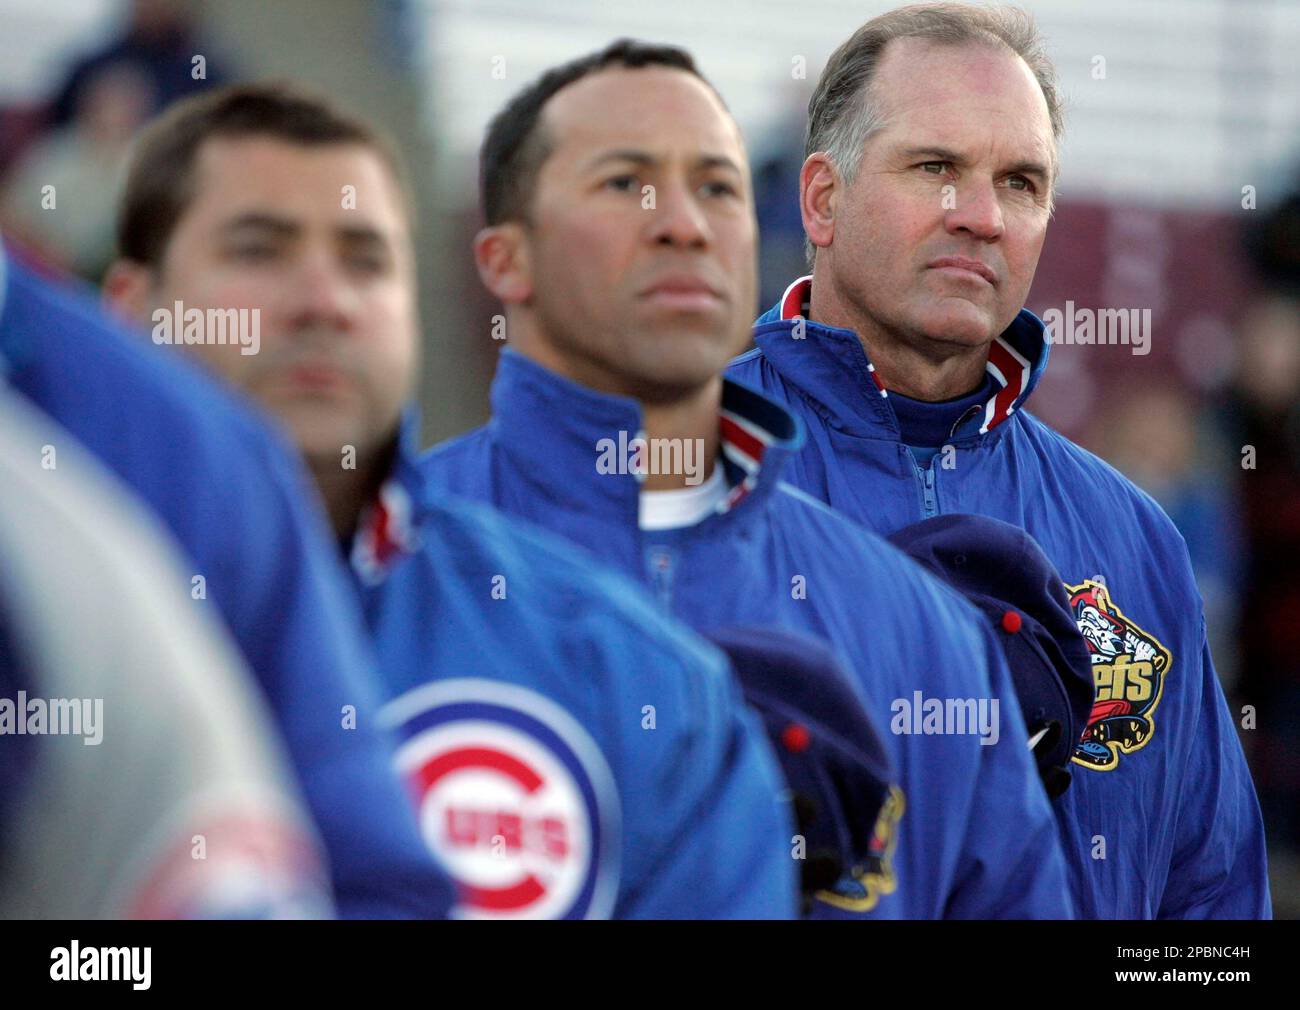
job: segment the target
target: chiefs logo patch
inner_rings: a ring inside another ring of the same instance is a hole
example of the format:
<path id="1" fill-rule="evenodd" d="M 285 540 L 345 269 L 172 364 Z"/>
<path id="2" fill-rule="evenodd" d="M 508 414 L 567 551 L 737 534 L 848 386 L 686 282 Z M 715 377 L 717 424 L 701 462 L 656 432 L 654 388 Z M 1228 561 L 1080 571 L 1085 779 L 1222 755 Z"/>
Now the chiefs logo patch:
<path id="1" fill-rule="evenodd" d="M 899 787 L 892 785 L 874 826 L 868 861 L 865 865 L 854 867 L 848 875 L 836 883 L 833 889 L 818 891 L 815 896 L 816 900 L 838 909 L 855 912 L 869 911 L 877 905 L 881 896 L 893 893 L 897 887 L 893 858 L 898 838 L 898 825 L 905 809 L 904 794 Z"/>
<path id="2" fill-rule="evenodd" d="M 384 709 L 385 721 L 399 732 L 396 765 L 415 795 L 418 820 L 427 843 L 457 884 L 460 901 L 452 914 L 466 918 L 606 918 L 612 913 L 618 877 L 619 807 L 613 776 L 595 742 L 566 711 L 547 698 L 514 684 L 474 679 L 455 679 L 422 686 L 397 699 Z"/>
<path id="3" fill-rule="evenodd" d="M 1084 733 L 1076 747 L 1072 761 L 1086 768 L 1102 771 L 1117 768 L 1121 754 L 1129 755 L 1145 746 L 1156 731 L 1153 716 L 1162 694 L 1164 679 L 1172 663 L 1172 655 L 1155 637 L 1141 629 L 1114 604 L 1105 585 L 1089 579 L 1079 585 L 1067 585 L 1071 607 L 1090 654 L 1094 683 L 1094 704 Z"/>

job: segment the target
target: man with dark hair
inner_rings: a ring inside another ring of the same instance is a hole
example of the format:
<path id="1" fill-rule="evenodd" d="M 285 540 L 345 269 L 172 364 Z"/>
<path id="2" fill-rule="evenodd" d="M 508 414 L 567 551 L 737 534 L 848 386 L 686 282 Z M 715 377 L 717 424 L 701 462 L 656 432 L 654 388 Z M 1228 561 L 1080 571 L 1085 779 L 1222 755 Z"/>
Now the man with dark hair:
<path id="1" fill-rule="evenodd" d="M 335 532 L 346 538 L 357 523 L 362 503 L 373 498 L 389 469 L 394 431 L 415 379 L 416 323 L 404 177 L 392 148 L 365 124 L 314 98 L 282 85 L 226 88 L 179 103 L 158 118 L 140 137 L 126 183 L 118 228 L 120 254 L 103 282 L 108 300 L 129 317 L 153 323 L 154 342 L 181 345 L 206 367 L 257 399 L 284 424 L 299 445 L 324 498 Z"/>
<path id="2" fill-rule="evenodd" d="M 118 254 L 132 262 L 159 268 L 171 234 L 194 198 L 204 166 L 200 151 L 218 138 L 276 137 L 309 148 L 352 146 L 364 148 L 378 155 L 406 198 L 407 174 L 390 140 L 368 124 L 290 86 L 274 84 L 216 90 L 202 97 L 168 107 L 137 139 L 132 164 L 134 168 L 123 193 L 118 223 Z"/>
<path id="3" fill-rule="evenodd" d="M 654 591 L 663 608 L 706 633 L 732 626 L 781 628 L 826 640 L 847 664 L 878 723 L 894 731 L 884 739 L 903 788 L 873 826 L 874 857 L 817 895 L 816 914 L 834 917 L 1065 917 L 1072 914 L 1050 810 L 1032 763 L 1016 699 L 999 645 L 970 607 L 886 543 L 780 483 L 780 469 L 801 438 L 798 422 L 775 403 L 721 379 L 721 369 L 746 340 L 756 296 L 756 229 L 744 147 L 734 121 L 683 52 L 624 42 L 552 72 L 519 94 L 493 122 L 483 145 L 483 198 L 494 205 L 473 249 L 482 281 L 506 306 L 508 339 L 493 388 L 492 423 L 434 450 L 422 463 L 427 475 L 450 491 L 483 499 L 568 537 Z M 543 152 L 510 198 L 496 196 L 511 160 L 531 147 Z M 950 718 L 921 729 L 921 708 L 946 705 Z M 975 710 L 993 717 L 977 730 Z"/>
<path id="4" fill-rule="evenodd" d="M 416 793 L 424 836 L 460 886 L 459 915 L 481 917 L 789 917 L 796 911 L 796 866 L 787 852 L 792 829 L 773 755 L 718 651 L 656 612 L 636 587 L 557 541 L 477 505 L 449 503 L 430 493 L 414 464 L 416 416 L 408 401 L 418 355 L 413 253 L 400 167 L 363 126 L 314 97 L 274 87 L 245 85 L 176 107 L 143 138 L 131 175 L 122 226 L 124 254 L 105 283 L 110 300 L 137 320 L 166 319 L 174 304 L 201 313 L 185 348 L 287 425 L 309 462 L 350 565 L 379 659 L 385 720 L 399 736 L 398 765 Z M 259 312 L 258 342 L 216 342 L 206 312 Z"/>
<path id="5" fill-rule="evenodd" d="M 807 151 L 798 192 L 813 273 L 794 282 L 753 330 L 757 349 L 738 359 L 727 374 L 788 404 L 809 430 L 808 442 L 792 461 L 788 478 L 801 489 L 883 535 L 940 513 L 979 513 L 1020 526 L 1038 541 L 1066 582 L 1075 619 L 1089 646 L 1096 695 L 1088 726 L 1073 752 L 1074 784 L 1055 806 L 1079 913 L 1100 918 L 1267 917 L 1270 909 L 1263 836 L 1254 788 L 1210 656 L 1200 601 L 1183 540 L 1158 505 L 1110 467 L 1048 428 L 1023 408 L 1046 366 L 1049 345 L 1043 322 L 1023 308 L 1050 220 L 1062 119 L 1054 76 L 1029 17 L 1016 9 L 934 4 L 896 9 L 866 23 L 831 56 L 809 104 Z"/>
<path id="6" fill-rule="evenodd" d="M 696 77 L 706 84 L 690 53 L 676 47 L 652 45 L 625 39 L 611 44 L 603 50 L 569 62 L 544 73 L 536 82 L 514 97 L 493 120 L 482 146 L 480 162 L 480 186 L 485 219 L 490 226 L 509 220 L 527 220 L 531 196 L 542 164 L 552 151 L 552 140 L 541 122 L 542 110 L 553 95 L 582 78 L 611 66 L 636 68 L 650 65 L 677 68 Z"/>

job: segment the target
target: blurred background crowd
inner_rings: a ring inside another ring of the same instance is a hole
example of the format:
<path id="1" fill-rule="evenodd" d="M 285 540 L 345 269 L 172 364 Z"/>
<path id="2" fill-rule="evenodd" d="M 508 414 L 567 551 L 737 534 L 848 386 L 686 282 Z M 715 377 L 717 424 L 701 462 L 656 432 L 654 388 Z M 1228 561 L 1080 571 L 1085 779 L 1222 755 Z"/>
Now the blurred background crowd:
<path id="1" fill-rule="evenodd" d="M 1300 61 L 1300 1 L 1277 0 L 1022 0 L 1045 34 L 1067 101 L 1059 201 L 1027 307 L 1041 315 L 1052 308 L 1151 310 L 1149 354 L 1127 346 L 1057 345 L 1031 408 L 1040 416 L 1123 471 L 1162 503 L 1188 542 L 1206 608 L 1213 651 L 1257 783 L 1269 836 L 1276 915 L 1300 917 Z M 413 167 L 426 353 L 421 395 L 429 444 L 483 422 L 498 343 L 491 338 L 494 307 L 476 280 L 468 242 L 480 223 L 475 203 L 478 142 L 490 116 L 515 91 L 545 68 L 625 35 L 686 46 L 729 104 L 749 140 L 762 240 L 763 307 L 804 271 L 802 231 L 796 198 L 805 104 L 828 55 L 858 24 L 896 4 L 867 0 L 804 0 L 796 10 L 778 0 L 659 0 L 654 4 L 597 0 L 182 0 L 0 0 L 0 233 L 50 273 L 95 284 L 112 256 L 114 214 L 126 158 L 139 126 L 175 98 L 233 80 L 284 78 L 312 86 L 373 121 L 393 135 Z M 1096 537 L 1107 538 L 1107 516 L 1096 516 Z"/>

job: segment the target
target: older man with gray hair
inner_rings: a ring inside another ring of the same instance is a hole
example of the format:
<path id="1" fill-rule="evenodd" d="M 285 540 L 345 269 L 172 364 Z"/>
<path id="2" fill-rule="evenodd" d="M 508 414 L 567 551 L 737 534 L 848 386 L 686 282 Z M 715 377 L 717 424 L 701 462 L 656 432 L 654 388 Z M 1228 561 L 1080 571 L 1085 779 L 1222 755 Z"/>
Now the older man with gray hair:
<path id="1" fill-rule="evenodd" d="M 1065 580 L 1064 592 L 1088 644 L 1095 688 L 1094 708 L 1073 755 L 1074 785 L 1054 805 L 1079 914 L 1104 918 L 1269 917 L 1270 911 L 1263 832 L 1256 795 L 1209 651 L 1200 599 L 1182 538 L 1162 510 L 1123 476 L 1024 410 L 1048 360 L 1049 341 L 1044 323 L 1024 308 L 1052 212 L 1062 117 L 1054 74 L 1030 17 L 1019 10 L 944 3 L 900 8 L 866 22 L 830 57 L 810 102 L 806 153 L 798 194 L 811 267 L 755 325 L 756 349 L 734 361 L 728 376 L 787 402 L 807 425 L 808 439 L 786 479 L 883 535 L 941 513 L 979 513 L 1016 524 L 1036 538 Z"/>

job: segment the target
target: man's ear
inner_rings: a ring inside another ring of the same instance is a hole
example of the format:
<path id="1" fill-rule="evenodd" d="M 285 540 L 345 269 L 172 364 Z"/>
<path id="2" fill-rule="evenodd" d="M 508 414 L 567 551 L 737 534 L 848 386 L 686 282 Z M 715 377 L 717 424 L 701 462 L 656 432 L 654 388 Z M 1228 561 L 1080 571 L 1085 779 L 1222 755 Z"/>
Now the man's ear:
<path id="1" fill-rule="evenodd" d="M 514 221 L 485 228 L 476 235 L 473 245 L 476 266 L 482 283 L 497 298 L 507 306 L 522 303 L 531 297 L 533 290 L 533 278 L 526 240 L 522 225 Z"/>
<path id="2" fill-rule="evenodd" d="M 814 246 L 820 248 L 832 245 L 834 230 L 834 216 L 838 181 L 831 162 L 825 152 L 815 152 L 806 159 L 800 171 L 800 208 L 805 233 Z"/>
<path id="3" fill-rule="evenodd" d="M 102 282 L 102 302 L 113 314 L 134 324 L 141 324 L 149 321 L 154 285 L 154 270 L 133 260 L 118 258 L 109 267 Z"/>

